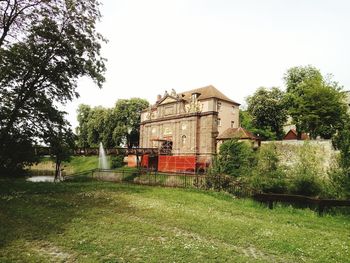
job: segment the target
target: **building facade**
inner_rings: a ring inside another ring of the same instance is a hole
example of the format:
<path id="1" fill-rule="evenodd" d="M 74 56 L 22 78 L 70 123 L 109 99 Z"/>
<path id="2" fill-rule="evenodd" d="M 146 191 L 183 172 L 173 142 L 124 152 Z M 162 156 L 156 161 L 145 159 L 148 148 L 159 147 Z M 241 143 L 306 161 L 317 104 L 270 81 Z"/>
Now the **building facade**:
<path id="1" fill-rule="evenodd" d="M 141 113 L 140 138 L 140 147 L 145 148 L 159 148 L 160 155 L 195 157 L 196 166 L 208 166 L 217 149 L 216 140 L 219 134 L 230 128 L 239 128 L 239 106 L 240 104 L 230 99 L 212 86 L 209 86 L 180 93 L 176 93 L 173 89 L 171 93 L 166 93 L 162 96 L 158 95 L 156 103 Z"/>

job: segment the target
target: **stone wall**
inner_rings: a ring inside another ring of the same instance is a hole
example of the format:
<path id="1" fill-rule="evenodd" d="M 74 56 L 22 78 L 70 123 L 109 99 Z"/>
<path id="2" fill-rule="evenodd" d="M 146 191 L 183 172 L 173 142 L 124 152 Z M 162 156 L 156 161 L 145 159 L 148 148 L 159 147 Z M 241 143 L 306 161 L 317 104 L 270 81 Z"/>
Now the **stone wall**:
<path id="1" fill-rule="evenodd" d="M 297 160 L 297 154 L 299 149 L 306 143 L 310 144 L 314 150 L 316 155 L 320 158 L 321 162 L 323 165 L 323 169 L 326 170 L 331 166 L 338 151 L 334 150 L 331 140 L 310 140 L 306 141 L 296 140 L 285 140 L 281 141 L 262 141 L 262 147 L 267 144 L 275 143 L 279 156 L 282 164 L 289 166 L 293 165 Z"/>

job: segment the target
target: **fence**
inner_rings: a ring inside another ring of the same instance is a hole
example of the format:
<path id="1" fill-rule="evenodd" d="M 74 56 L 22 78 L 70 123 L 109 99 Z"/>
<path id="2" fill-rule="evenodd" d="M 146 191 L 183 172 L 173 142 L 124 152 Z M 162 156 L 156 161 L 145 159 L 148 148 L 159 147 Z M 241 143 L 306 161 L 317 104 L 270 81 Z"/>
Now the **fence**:
<path id="1" fill-rule="evenodd" d="M 306 196 L 291 195 L 285 194 L 262 193 L 250 187 L 246 182 L 240 181 L 230 176 L 220 175 L 178 174 L 180 173 L 160 173 L 152 171 L 132 170 L 111 170 L 93 169 L 63 177 L 67 180 L 72 180 L 91 178 L 98 180 L 125 183 L 145 185 L 170 187 L 202 189 L 206 190 L 223 191 L 227 192 L 237 197 L 250 197 L 259 202 L 267 203 L 269 208 L 273 208 L 273 204 L 277 202 L 306 206 L 311 208 L 316 207 L 320 215 L 323 214 L 325 208 L 328 208 L 342 206 L 350 206 L 350 200 L 342 200 L 320 199 L 313 198 Z"/>
<path id="2" fill-rule="evenodd" d="M 31 176 L 55 176 L 55 170 L 49 169 L 30 169 L 26 171 L 28 172 L 27 173 Z M 66 172 L 64 171 L 62 171 L 62 176 L 65 176 L 66 174 Z"/>
<path id="3" fill-rule="evenodd" d="M 65 180 L 77 179 L 83 177 L 90 177 L 97 180 L 128 183 L 133 184 L 157 186 L 170 187 L 203 189 L 207 190 L 211 189 L 217 191 L 225 191 L 240 197 L 252 196 L 253 190 L 249 188 L 247 184 L 240 182 L 229 176 L 217 175 L 213 176 L 198 174 L 172 173 L 161 173 L 152 171 L 132 170 L 111 170 L 95 169 L 87 171 L 66 176 L 65 175 Z"/>

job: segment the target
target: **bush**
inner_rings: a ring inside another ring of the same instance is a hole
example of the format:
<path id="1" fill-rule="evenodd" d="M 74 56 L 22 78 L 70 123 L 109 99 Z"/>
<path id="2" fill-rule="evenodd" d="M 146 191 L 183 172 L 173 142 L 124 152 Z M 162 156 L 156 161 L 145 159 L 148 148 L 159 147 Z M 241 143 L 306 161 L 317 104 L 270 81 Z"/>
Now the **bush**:
<path id="1" fill-rule="evenodd" d="M 306 175 L 299 175 L 294 178 L 293 179 L 291 187 L 291 193 L 296 194 L 310 196 L 317 196 L 321 195 L 324 191 L 323 190 L 322 183 L 320 179 L 314 176 Z"/>
<path id="2" fill-rule="evenodd" d="M 334 136 L 333 140 L 333 144 L 336 149 L 340 150 L 340 154 L 338 159 L 337 159 L 335 167 L 330 171 L 329 175 L 331 183 L 334 189 L 333 189 L 335 194 L 342 198 L 350 198 L 350 124 L 348 124 Z"/>
<path id="3" fill-rule="evenodd" d="M 287 193 L 288 189 L 288 185 L 286 179 L 286 174 L 283 168 L 280 164 L 280 162 L 275 144 L 271 144 L 263 145 L 259 150 L 257 156 L 257 164 L 253 172 L 253 175 L 250 180 L 251 187 L 257 190 L 267 193 Z"/>
<path id="4" fill-rule="evenodd" d="M 328 172 L 329 178 L 329 186 L 327 190 L 328 190 L 328 196 L 343 199 L 350 199 L 350 169 L 346 169 L 341 167 L 339 165 L 334 167 Z"/>
<path id="5" fill-rule="evenodd" d="M 305 142 L 303 146 L 298 150 L 297 155 L 297 162 L 291 167 L 290 171 L 290 175 L 292 180 L 290 189 L 291 193 L 309 196 L 319 196 L 323 194 L 325 190 L 325 185 L 323 180 L 324 174 L 322 163 L 322 159 L 317 153 L 315 147 L 311 146 L 308 142 Z"/>
<path id="6" fill-rule="evenodd" d="M 255 157 L 254 152 L 252 147 L 249 143 L 240 141 L 236 139 L 232 139 L 223 143 L 220 147 L 220 151 L 218 156 L 217 165 L 217 172 L 227 174 L 236 177 L 247 175 L 252 167 L 254 166 L 255 162 Z"/>
<path id="7" fill-rule="evenodd" d="M 111 168 L 114 169 L 119 168 L 124 166 L 124 156 L 120 155 L 118 155 L 111 158 Z"/>

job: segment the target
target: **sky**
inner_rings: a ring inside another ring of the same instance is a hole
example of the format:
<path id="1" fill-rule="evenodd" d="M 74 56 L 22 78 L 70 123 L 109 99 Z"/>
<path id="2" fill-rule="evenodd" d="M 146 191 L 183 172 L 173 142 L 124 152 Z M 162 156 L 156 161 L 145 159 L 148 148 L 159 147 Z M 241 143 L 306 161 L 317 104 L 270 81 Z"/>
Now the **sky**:
<path id="1" fill-rule="evenodd" d="M 77 127 L 76 112 L 79 104 L 84 103 L 93 106 L 113 107 L 117 100 L 138 97 L 146 99 L 151 103 L 155 102 L 156 96 L 172 89 L 181 92 L 209 85 L 213 85 L 231 99 L 240 103 L 244 106 L 246 97 L 253 94 L 256 89 L 262 86 L 284 88 L 283 76 L 289 67 L 311 65 L 321 70 L 322 74 L 333 74 L 333 79 L 343 85 L 345 90 L 350 90 L 350 14 L 350 1 L 346 0 L 205 0 L 102 0 L 101 12 L 103 16 L 96 29 L 110 41 L 102 46 L 102 54 L 107 60 L 104 86 L 101 90 L 88 78 L 79 78 L 78 85 L 79 98 L 67 104 L 64 108 L 73 127 Z"/>

